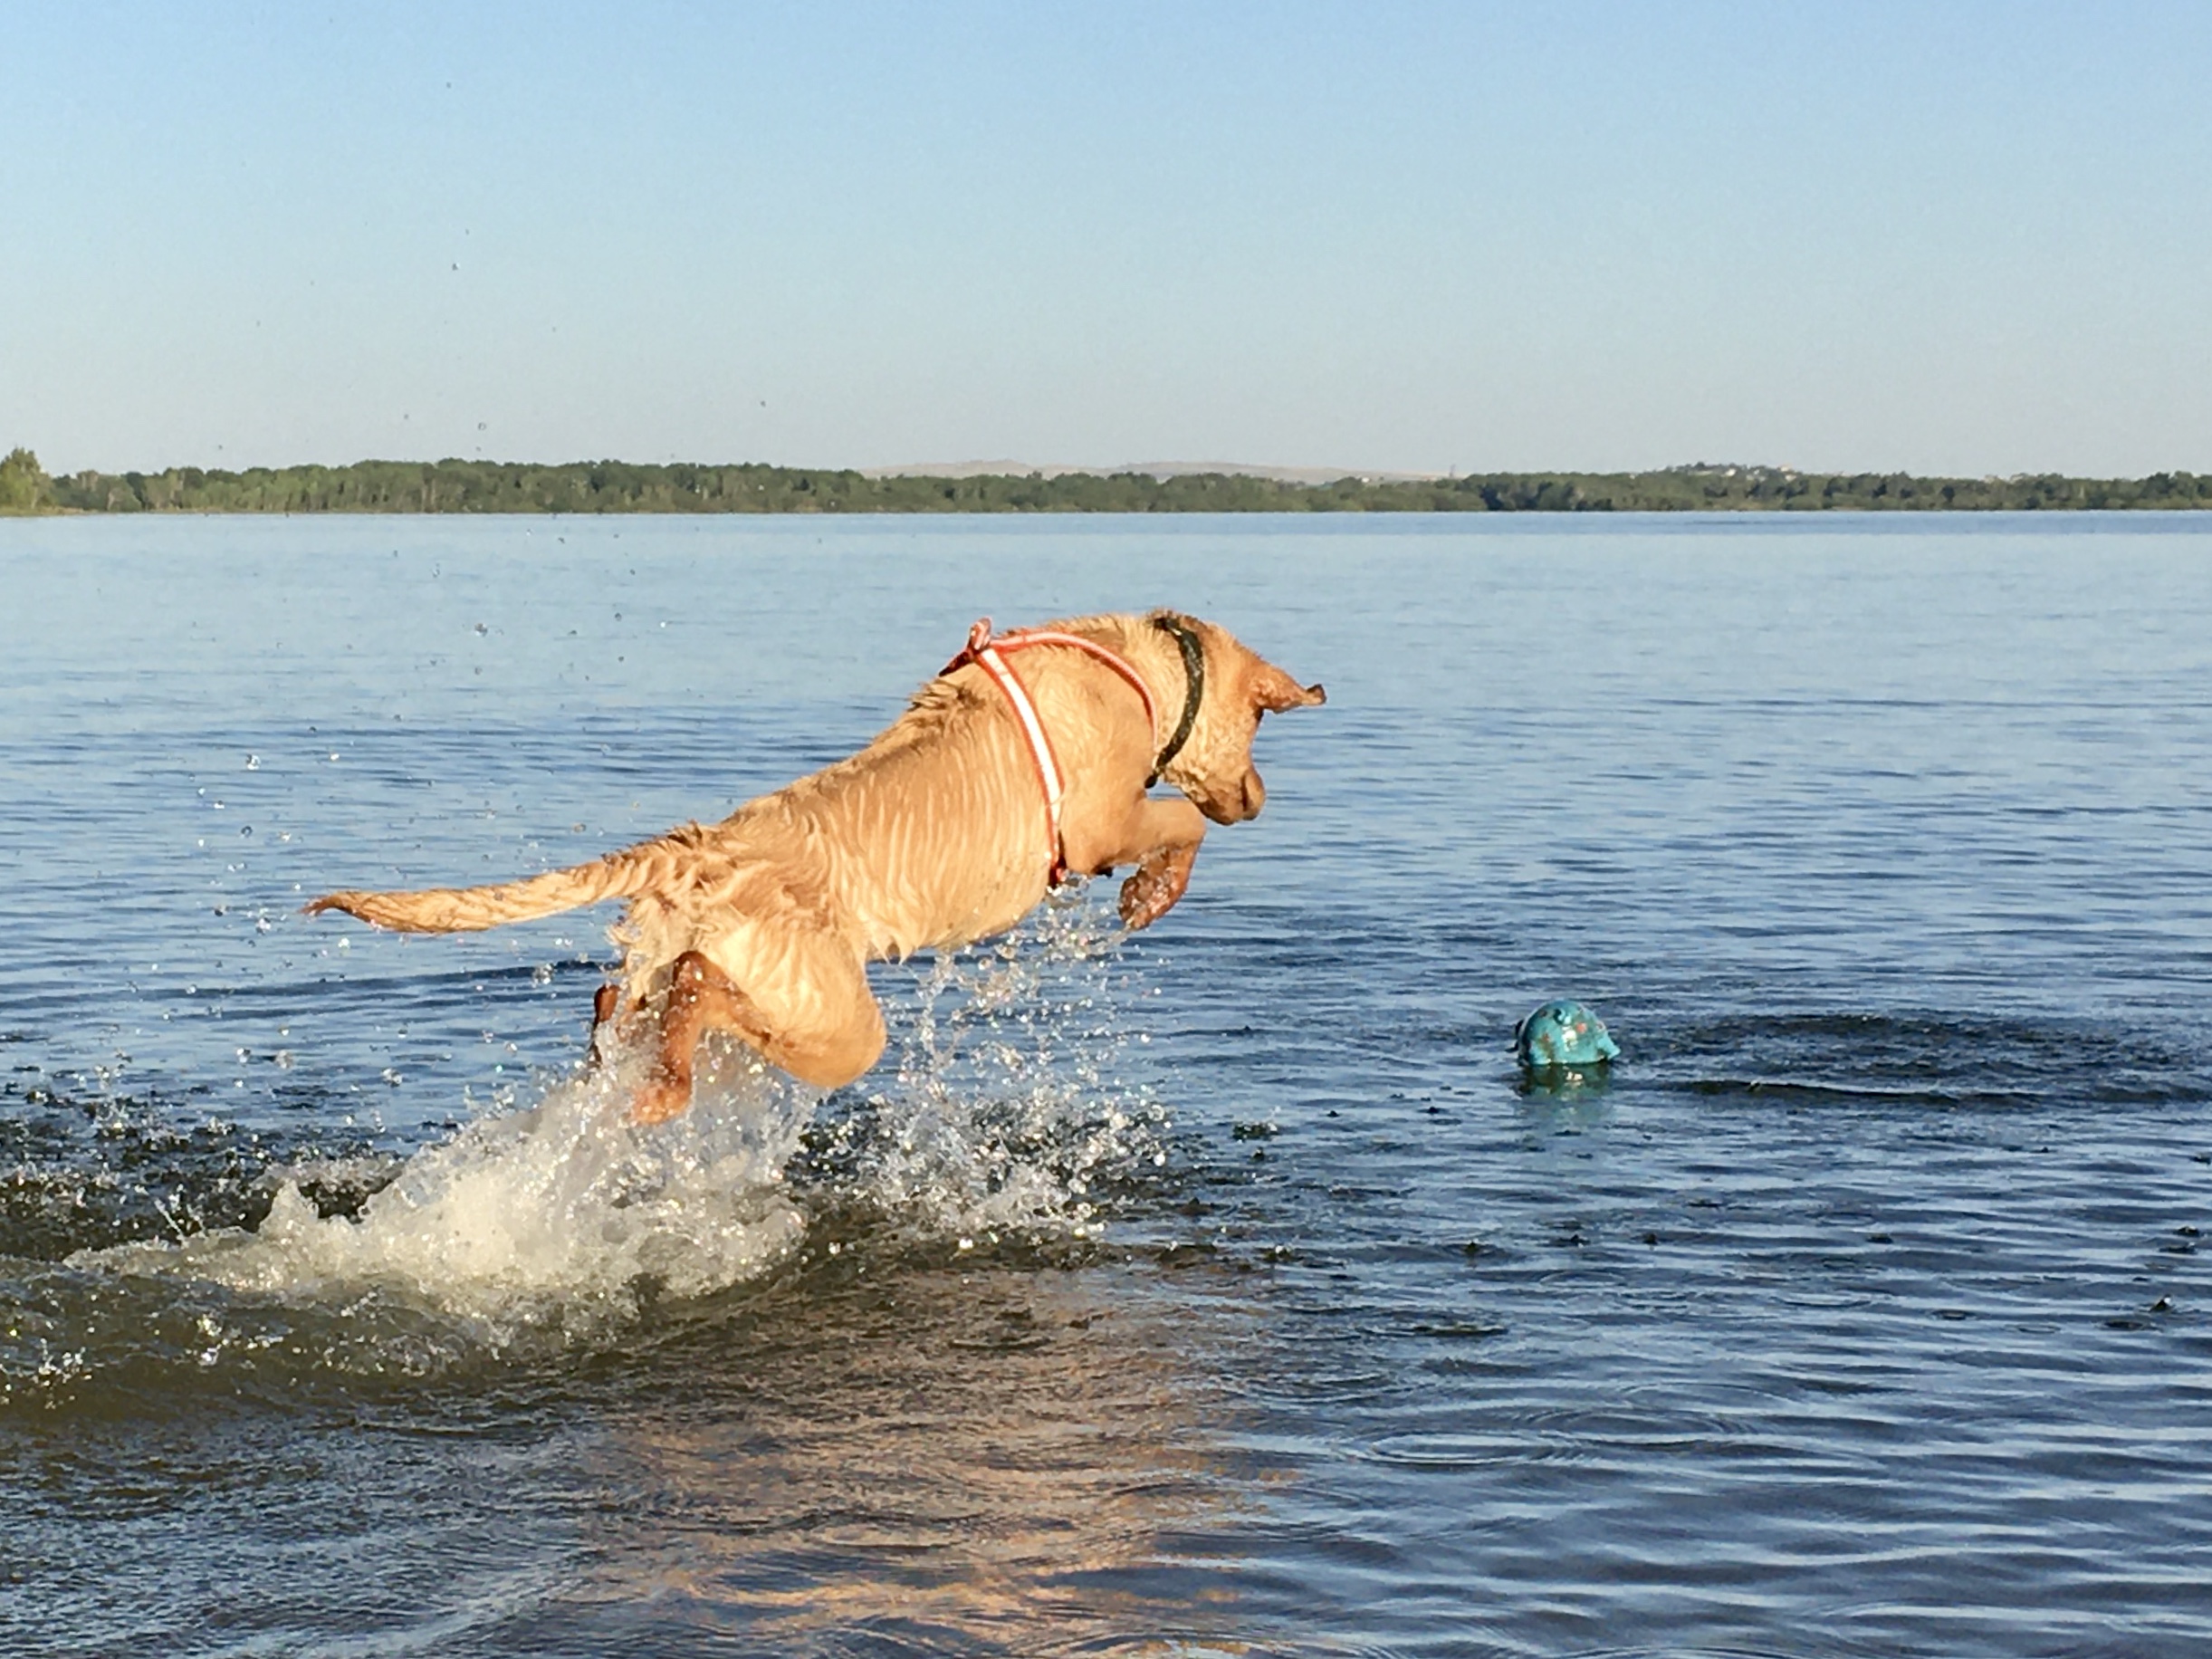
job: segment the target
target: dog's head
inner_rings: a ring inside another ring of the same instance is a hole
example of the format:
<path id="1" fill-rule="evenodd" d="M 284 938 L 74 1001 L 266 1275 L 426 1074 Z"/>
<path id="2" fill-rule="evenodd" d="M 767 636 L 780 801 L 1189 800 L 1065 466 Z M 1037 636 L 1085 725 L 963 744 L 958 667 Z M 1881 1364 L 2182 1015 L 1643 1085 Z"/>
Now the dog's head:
<path id="1" fill-rule="evenodd" d="M 1162 772 L 1163 779 L 1186 794 L 1207 818 L 1224 826 L 1257 817 L 1266 800 L 1265 785 L 1254 766 L 1250 748 L 1263 715 L 1326 702 L 1322 686 L 1302 686 L 1287 673 L 1249 649 L 1225 629 L 1212 624 L 1168 613 L 1160 613 L 1193 633 L 1202 647 L 1204 675 L 1202 695 L 1189 737 Z M 1162 699 L 1163 717 L 1172 724 L 1180 717 L 1180 702 L 1171 694 Z"/>

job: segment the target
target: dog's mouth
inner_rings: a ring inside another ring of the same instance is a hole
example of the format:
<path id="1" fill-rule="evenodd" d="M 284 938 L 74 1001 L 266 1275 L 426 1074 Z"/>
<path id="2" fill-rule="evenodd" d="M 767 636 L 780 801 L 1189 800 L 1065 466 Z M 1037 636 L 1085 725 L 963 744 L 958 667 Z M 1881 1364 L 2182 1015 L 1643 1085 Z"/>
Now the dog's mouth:
<path id="1" fill-rule="evenodd" d="M 1193 795 L 1193 801 L 1203 815 L 1215 823 L 1226 826 L 1250 820 L 1258 816 L 1265 804 L 1266 791 L 1264 783 L 1256 771 L 1247 771 L 1235 794 L 1210 792 L 1202 796 Z"/>

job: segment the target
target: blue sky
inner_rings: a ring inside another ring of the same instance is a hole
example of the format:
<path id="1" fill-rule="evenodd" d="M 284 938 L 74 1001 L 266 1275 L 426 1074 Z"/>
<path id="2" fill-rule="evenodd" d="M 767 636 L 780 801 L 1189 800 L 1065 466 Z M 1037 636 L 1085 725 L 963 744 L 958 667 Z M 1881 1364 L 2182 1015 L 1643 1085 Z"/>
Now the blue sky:
<path id="1" fill-rule="evenodd" d="M 2212 5 L 1265 5 L 1261 6 L 79 6 L 12 11 L 0 70 L 6 212 L 0 226 L 0 445 L 29 443 L 53 469 L 444 456 L 752 460 L 824 465 L 995 457 L 1087 464 L 1204 458 L 1417 470 L 1650 466 L 1702 458 L 1955 473 L 2212 469 Z"/>

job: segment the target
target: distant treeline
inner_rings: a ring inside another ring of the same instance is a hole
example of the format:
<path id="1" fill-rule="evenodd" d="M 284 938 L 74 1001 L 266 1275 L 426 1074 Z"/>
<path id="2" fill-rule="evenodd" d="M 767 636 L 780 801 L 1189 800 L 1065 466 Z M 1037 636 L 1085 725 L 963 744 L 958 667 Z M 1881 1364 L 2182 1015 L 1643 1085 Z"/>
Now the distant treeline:
<path id="1" fill-rule="evenodd" d="M 763 513 L 1545 512 L 2074 510 L 2212 508 L 2212 476 L 2167 472 L 2135 480 L 2082 479 L 2049 475 L 1972 479 L 1921 478 L 1901 474 L 1814 474 L 1773 467 L 1698 465 L 1638 474 L 1554 473 L 1473 475 L 1431 480 L 1345 478 L 1317 484 L 1217 472 L 1161 477 L 1141 473 L 926 477 L 751 465 L 512 464 L 450 459 L 431 463 L 367 461 L 339 467 L 310 465 L 235 472 L 184 467 L 151 474 L 85 472 L 49 478 L 27 449 L 0 460 L 0 512 L 405 513 Z"/>

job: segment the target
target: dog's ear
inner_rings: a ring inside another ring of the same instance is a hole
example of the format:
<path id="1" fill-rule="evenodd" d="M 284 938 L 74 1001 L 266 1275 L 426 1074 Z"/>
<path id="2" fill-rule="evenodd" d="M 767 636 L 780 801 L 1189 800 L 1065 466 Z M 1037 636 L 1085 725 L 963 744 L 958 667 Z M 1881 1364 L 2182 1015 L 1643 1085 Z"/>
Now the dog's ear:
<path id="1" fill-rule="evenodd" d="M 1263 664 L 1253 682 L 1252 697 L 1255 706 L 1262 711 L 1278 713 L 1296 707 L 1318 705 L 1326 703 L 1326 692 L 1319 684 L 1302 687 L 1287 673 L 1270 664 Z"/>

